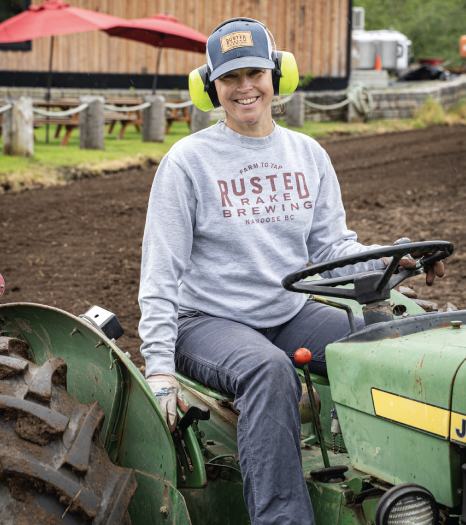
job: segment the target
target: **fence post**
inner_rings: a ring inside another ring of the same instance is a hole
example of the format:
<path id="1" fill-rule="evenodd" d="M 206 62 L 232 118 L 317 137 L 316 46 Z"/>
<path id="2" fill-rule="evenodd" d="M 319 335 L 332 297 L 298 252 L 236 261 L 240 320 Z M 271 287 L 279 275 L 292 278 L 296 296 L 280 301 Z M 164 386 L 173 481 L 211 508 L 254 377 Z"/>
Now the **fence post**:
<path id="1" fill-rule="evenodd" d="M 142 142 L 164 142 L 165 132 L 165 98 L 160 95 L 143 96 L 143 103 L 148 102 L 152 104 L 143 110 L 143 125 Z"/>
<path id="2" fill-rule="evenodd" d="M 100 96 L 82 96 L 80 99 L 80 104 L 86 103 L 90 106 L 82 111 L 79 115 L 80 143 L 80 149 L 97 149 L 104 150 L 104 97 Z"/>
<path id="3" fill-rule="evenodd" d="M 210 127 L 210 112 L 206 112 L 202 111 L 195 106 L 192 107 L 191 122 L 191 133 L 195 133 L 203 129 Z"/>
<path id="4" fill-rule="evenodd" d="M 360 115 L 352 101 L 348 105 L 347 120 L 349 123 L 362 122 L 364 121 L 364 116 Z"/>
<path id="5" fill-rule="evenodd" d="M 16 100 L 10 99 L 4 99 L 4 105 L 12 104 L 11 108 L 2 114 L 3 142 L 3 152 L 5 155 L 26 157 L 34 155 L 34 138 L 33 123 L 32 98 L 23 96 Z"/>
<path id="6" fill-rule="evenodd" d="M 297 91 L 299 92 L 295 92 L 291 100 L 286 104 L 287 127 L 303 127 L 304 121 L 304 110 L 305 112 L 304 103 L 305 96 L 304 92 Z"/>

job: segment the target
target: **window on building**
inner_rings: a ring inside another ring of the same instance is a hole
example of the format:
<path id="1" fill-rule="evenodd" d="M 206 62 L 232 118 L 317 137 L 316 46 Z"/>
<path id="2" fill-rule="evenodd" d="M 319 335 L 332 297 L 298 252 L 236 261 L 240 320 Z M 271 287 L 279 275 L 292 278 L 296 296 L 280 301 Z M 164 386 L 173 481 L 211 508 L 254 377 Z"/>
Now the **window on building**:
<path id="1" fill-rule="evenodd" d="M 0 0 L 0 23 L 18 14 L 27 9 L 30 4 L 30 0 Z M 30 40 L 25 42 L 20 42 L 5 44 L 0 44 L 0 51 L 4 50 L 23 51 L 31 51 L 32 48 Z"/>

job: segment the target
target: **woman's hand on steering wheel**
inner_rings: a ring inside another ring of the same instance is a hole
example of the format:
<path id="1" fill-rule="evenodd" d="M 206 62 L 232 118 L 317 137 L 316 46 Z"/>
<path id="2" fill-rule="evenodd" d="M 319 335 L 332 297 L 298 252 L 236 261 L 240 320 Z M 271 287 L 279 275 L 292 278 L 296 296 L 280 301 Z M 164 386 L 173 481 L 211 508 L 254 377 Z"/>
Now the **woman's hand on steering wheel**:
<path id="1" fill-rule="evenodd" d="M 442 278 L 445 273 L 445 268 L 442 261 L 435 261 L 433 265 L 428 268 L 426 272 L 426 286 L 433 286 L 436 277 Z M 413 258 L 403 257 L 400 261 L 399 265 L 406 269 L 414 269 L 417 263 L 416 258 L 421 257 L 425 255 L 430 255 L 435 252 L 431 252 L 427 254 L 425 253 L 412 253 Z M 384 264 L 389 265 L 391 258 L 384 258 Z"/>

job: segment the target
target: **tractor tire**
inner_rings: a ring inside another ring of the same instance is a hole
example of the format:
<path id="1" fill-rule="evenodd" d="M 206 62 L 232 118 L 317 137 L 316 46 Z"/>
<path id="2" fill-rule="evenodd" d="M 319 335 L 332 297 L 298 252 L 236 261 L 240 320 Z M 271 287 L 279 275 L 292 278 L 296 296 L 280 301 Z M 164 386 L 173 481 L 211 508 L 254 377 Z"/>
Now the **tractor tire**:
<path id="1" fill-rule="evenodd" d="M 67 393 L 67 365 L 61 358 L 52 358 L 39 367 L 28 360 L 28 344 L 16 338 L 0 337 L 0 525 L 49 525 L 68 524 L 117 525 L 130 523 L 127 507 L 137 488 L 133 471 L 113 465 L 100 441 L 100 432 L 106 415 L 97 401 L 87 406 L 80 404 Z"/>

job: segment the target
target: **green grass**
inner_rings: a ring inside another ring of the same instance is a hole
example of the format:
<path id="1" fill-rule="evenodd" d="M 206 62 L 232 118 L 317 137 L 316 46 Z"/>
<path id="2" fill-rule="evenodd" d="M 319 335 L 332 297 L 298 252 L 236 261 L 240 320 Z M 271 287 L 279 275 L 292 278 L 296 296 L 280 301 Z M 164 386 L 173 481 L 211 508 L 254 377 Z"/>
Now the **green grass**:
<path id="1" fill-rule="evenodd" d="M 45 167 L 53 169 L 70 166 L 74 166 L 84 163 L 98 163 L 142 155 L 152 157 L 162 157 L 170 148 L 177 141 L 188 134 L 188 128 L 186 123 L 174 123 L 168 135 L 166 135 L 164 143 L 143 143 L 141 137 L 141 133 L 137 132 L 134 126 L 129 126 L 123 140 L 116 140 L 120 129 L 117 124 L 111 136 L 105 135 L 105 150 L 79 150 L 79 129 L 74 130 L 66 147 L 60 147 L 61 138 L 64 134 L 63 129 L 60 138 L 53 138 L 56 126 L 50 126 L 50 141 L 47 145 L 45 138 L 46 134 L 45 126 L 35 130 L 34 156 L 28 158 L 5 156 L 0 151 L 0 176 L 6 174 L 31 171 Z"/>

